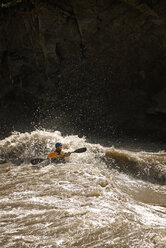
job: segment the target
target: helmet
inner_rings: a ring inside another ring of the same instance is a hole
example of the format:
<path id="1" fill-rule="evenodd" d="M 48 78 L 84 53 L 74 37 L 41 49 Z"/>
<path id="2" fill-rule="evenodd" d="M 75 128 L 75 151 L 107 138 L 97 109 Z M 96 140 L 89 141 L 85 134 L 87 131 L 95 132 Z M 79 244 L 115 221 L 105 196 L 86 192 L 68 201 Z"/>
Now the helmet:
<path id="1" fill-rule="evenodd" d="M 58 142 L 55 144 L 56 149 L 58 146 L 62 146 L 62 143 Z"/>

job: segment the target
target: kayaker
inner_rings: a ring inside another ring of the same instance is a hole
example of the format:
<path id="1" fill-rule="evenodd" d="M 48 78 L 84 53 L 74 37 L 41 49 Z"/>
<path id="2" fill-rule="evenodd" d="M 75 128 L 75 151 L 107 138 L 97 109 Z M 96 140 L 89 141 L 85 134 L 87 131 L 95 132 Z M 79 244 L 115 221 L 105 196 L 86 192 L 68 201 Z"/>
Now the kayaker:
<path id="1" fill-rule="evenodd" d="M 65 158 L 68 158 L 71 154 L 70 152 L 66 153 L 62 150 L 62 143 L 58 142 L 55 144 L 55 149 L 56 147 L 55 151 L 49 153 L 47 157 L 49 160 L 50 158 L 52 162 L 65 162 Z"/>

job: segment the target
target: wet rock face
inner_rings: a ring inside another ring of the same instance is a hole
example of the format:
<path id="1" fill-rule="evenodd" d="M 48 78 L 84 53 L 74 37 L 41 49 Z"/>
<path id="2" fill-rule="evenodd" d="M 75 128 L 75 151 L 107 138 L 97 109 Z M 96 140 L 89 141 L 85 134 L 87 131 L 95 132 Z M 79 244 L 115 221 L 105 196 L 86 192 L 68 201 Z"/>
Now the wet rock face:
<path id="1" fill-rule="evenodd" d="M 79 129 L 85 127 L 91 131 L 105 130 L 111 133 L 116 130 L 156 130 L 157 132 L 161 129 L 162 133 L 166 133 L 165 127 L 166 99 L 166 88 L 165 84 L 166 74 L 165 68 L 166 62 L 166 48 L 165 44 L 166 32 L 165 26 L 166 22 L 166 4 L 164 0 L 141 0 L 124 0 L 118 1 L 112 0 L 84 1 L 70 0 L 50 1 L 36 1 L 20 4 L 14 7 L 0 10 L 0 73 L 1 89 L 0 93 L 1 115 L 4 121 L 9 112 L 14 111 L 13 119 L 17 111 L 17 116 L 24 115 L 24 120 L 31 118 L 34 111 L 40 105 L 40 121 L 50 120 L 54 126 L 53 118 L 67 119 L 70 124 L 76 123 Z"/>

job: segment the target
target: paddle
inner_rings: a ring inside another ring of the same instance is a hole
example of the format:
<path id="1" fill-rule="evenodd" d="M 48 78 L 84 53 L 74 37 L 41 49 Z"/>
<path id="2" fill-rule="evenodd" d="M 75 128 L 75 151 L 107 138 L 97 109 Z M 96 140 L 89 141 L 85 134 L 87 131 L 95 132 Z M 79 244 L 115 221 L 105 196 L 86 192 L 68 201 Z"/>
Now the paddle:
<path id="1" fill-rule="evenodd" d="M 32 159 L 31 162 L 33 165 L 40 163 L 45 160 L 46 160 L 48 159 L 38 158 L 34 158 L 36 159 Z M 80 148 L 75 150 L 75 151 L 69 153 L 82 153 L 86 151 L 88 149 L 84 147 L 85 148 Z"/>
<path id="2" fill-rule="evenodd" d="M 70 152 L 73 153 L 82 153 L 86 151 L 88 149 L 84 147 L 85 148 L 81 148 L 74 150 L 76 151 Z"/>

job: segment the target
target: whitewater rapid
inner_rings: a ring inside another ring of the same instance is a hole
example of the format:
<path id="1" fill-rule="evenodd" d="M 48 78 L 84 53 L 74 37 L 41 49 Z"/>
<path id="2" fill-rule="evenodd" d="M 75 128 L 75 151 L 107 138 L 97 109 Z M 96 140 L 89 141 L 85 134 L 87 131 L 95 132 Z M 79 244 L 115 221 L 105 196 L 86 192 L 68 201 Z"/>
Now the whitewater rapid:
<path id="1" fill-rule="evenodd" d="M 1 161 L 7 161 L 0 166 L 0 247 L 67 247 L 107 247 L 118 248 L 135 247 L 142 248 L 147 247 L 164 248 L 166 243 L 166 187 L 164 183 L 160 184 L 160 180 L 164 177 L 164 167 L 166 164 L 164 151 L 157 154 L 144 152 L 136 153 L 123 150 L 119 150 L 112 147 L 104 147 L 98 144 L 92 144 L 87 142 L 85 137 L 81 138 L 75 135 L 71 136 L 63 136 L 58 132 L 36 130 L 30 133 L 14 133 L 9 137 L 0 141 L 0 155 Z M 50 164 L 44 167 L 37 168 L 30 163 L 31 159 L 37 157 L 46 158 L 47 154 L 53 149 L 54 145 L 58 141 L 62 141 L 64 151 L 72 151 L 81 147 L 87 147 L 87 152 L 80 154 L 72 154 L 65 164 L 60 165 Z M 161 173 L 161 177 L 154 177 L 153 167 L 160 168 L 156 171 Z M 149 180 L 152 176 L 152 182 Z M 127 166 L 126 171 L 123 169 Z"/>

